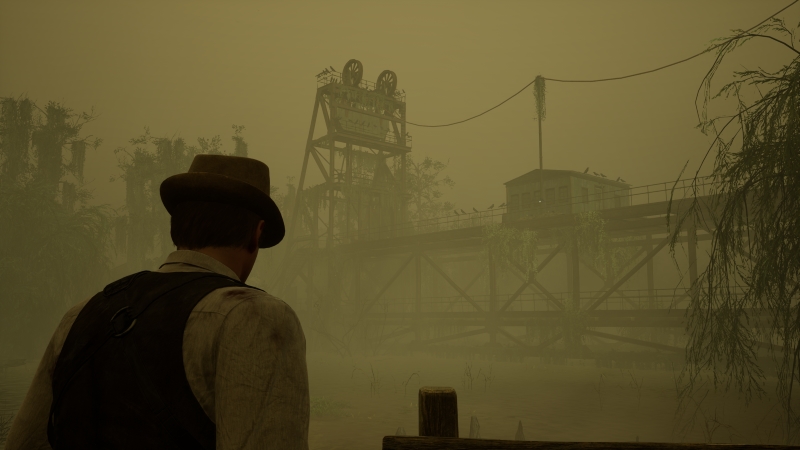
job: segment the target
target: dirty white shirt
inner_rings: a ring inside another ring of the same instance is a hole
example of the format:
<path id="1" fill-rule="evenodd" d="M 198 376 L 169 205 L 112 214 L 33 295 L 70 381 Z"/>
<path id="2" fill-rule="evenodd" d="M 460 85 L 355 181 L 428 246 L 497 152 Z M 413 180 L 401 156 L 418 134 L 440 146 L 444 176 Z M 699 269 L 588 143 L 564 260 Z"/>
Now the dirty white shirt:
<path id="1" fill-rule="evenodd" d="M 229 287 L 215 290 L 202 299 L 191 312 L 184 331 L 183 356 L 186 375 L 193 393 L 208 416 L 216 425 L 216 450 L 308 449 L 309 399 L 305 338 L 296 314 L 285 302 L 259 290 Z M 47 426 L 52 397 L 52 375 L 62 347 L 70 329 L 87 300 L 73 307 L 66 313 L 53 335 L 35 374 L 30 388 L 7 436 L 6 450 L 51 449 L 47 437 Z M 236 274 L 228 267 L 211 257 L 195 251 L 179 250 L 171 254 L 157 272 L 215 272 L 237 280 Z"/>

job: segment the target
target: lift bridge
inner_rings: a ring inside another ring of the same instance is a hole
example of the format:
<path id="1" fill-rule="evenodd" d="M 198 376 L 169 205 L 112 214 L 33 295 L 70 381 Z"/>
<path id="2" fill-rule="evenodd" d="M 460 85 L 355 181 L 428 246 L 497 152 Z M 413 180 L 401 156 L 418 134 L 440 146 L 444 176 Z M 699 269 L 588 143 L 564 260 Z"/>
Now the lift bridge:
<path id="1" fill-rule="evenodd" d="M 709 240 L 713 231 L 690 223 L 675 237 L 667 225 L 668 214 L 676 218 L 692 199 L 711 206 L 710 181 L 678 181 L 636 187 L 585 173 L 554 170 L 534 171 L 506 183 L 507 198 L 502 207 L 417 221 L 408 221 L 407 156 L 411 150 L 411 138 L 406 131 L 406 107 L 404 91 L 398 91 L 395 72 L 382 71 L 374 84 L 362 79 L 363 65 L 351 59 L 340 73 L 331 67 L 320 73 L 297 193 L 287 212 L 287 237 L 269 290 L 293 304 L 308 328 L 332 334 L 335 327 L 361 327 L 366 340 L 427 350 L 465 343 L 494 351 L 510 348 L 523 355 L 543 355 L 566 342 L 565 320 L 580 316 L 579 340 L 607 346 L 611 343 L 662 354 L 679 354 L 684 350 L 680 342 L 649 338 L 644 329 L 674 329 L 677 335 L 684 326 L 685 309 L 698 277 L 697 242 Z M 597 210 L 612 248 L 625 248 L 629 259 L 618 273 L 600 268 L 563 240 L 563 229 L 577 225 L 578 213 Z M 486 260 L 485 227 L 493 223 L 536 232 L 538 239 L 535 277 L 519 266 L 501 271 L 491 259 Z M 687 271 L 683 288 L 675 288 L 682 272 L 656 277 L 655 256 L 665 254 L 672 237 L 685 246 L 678 265 Z M 629 288 L 635 276 L 641 287 Z"/>

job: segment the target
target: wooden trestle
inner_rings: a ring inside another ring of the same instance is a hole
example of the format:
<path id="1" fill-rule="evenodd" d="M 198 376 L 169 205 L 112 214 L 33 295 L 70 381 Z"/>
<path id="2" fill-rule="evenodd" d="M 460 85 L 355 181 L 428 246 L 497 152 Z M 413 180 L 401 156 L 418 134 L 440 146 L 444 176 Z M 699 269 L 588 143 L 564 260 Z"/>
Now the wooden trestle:
<path id="1" fill-rule="evenodd" d="M 537 274 L 554 265 L 556 260 L 565 261 L 568 292 L 556 292 L 547 278 L 526 276 L 521 267 L 513 268 L 500 277 L 493 261 L 485 262 L 484 227 L 476 226 L 415 234 L 406 232 L 397 237 L 353 241 L 337 245 L 334 252 L 308 249 L 291 258 L 284 285 L 300 280 L 305 285 L 307 310 L 312 311 L 314 303 L 338 301 L 330 291 L 332 273 L 327 277 L 324 290 L 313 283 L 314 265 L 320 265 L 320 256 L 346 257 L 355 263 L 337 268 L 336 277 L 342 285 L 335 295 L 346 298 L 355 307 L 350 310 L 356 320 L 382 326 L 381 340 L 399 339 L 419 348 L 479 335 L 488 336 L 488 343 L 497 345 L 499 336 L 526 354 L 540 354 L 564 337 L 556 331 L 536 342 L 518 333 L 519 327 L 548 326 L 557 331 L 569 312 L 581 311 L 581 335 L 625 343 L 663 352 L 681 352 L 681 347 L 622 335 L 603 328 L 653 327 L 658 328 L 683 328 L 687 301 L 693 294 L 698 275 L 697 243 L 711 239 L 711 229 L 698 230 L 693 224 L 684 225 L 676 240 L 687 245 L 689 287 L 685 289 L 656 289 L 653 257 L 667 250 L 674 233 L 667 228 L 668 201 L 600 210 L 612 247 L 627 247 L 633 250 L 630 264 L 610 281 L 574 249 L 558 241 L 559 231 L 576 225 L 577 215 L 568 214 L 519 220 L 505 225 L 536 231 L 539 239 Z M 449 286 L 451 296 L 440 297 L 436 308 L 432 308 L 434 297 L 423 297 L 424 284 L 435 279 L 440 285 Z M 647 288 L 632 294 L 620 288 L 639 271 L 646 272 Z M 447 265 L 467 262 L 475 275 L 457 278 Z M 456 331 L 445 335 L 425 336 L 424 330 L 430 326 L 447 327 Z M 481 278 L 488 289 L 488 296 L 470 293 Z M 690 200 L 675 200 L 671 209 L 673 215 L 680 212 Z M 387 294 L 392 290 L 410 293 L 402 300 Z M 712 197 L 699 197 L 700 204 L 711 204 Z M 588 284 L 601 285 L 601 289 L 587 290 Z M 521 299 L 526 296 L 532 300 L 524 304 Z"/>

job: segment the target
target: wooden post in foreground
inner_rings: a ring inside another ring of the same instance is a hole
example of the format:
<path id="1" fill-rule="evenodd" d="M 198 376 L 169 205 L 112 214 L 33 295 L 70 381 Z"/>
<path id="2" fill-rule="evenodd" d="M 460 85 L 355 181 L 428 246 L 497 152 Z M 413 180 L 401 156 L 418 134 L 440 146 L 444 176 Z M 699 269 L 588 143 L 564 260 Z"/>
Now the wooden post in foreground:
<path id="1" fill-rule="evenodd" d="M 458 438 L 458 417 L 456 392 L 453 388 L 445 387 L 423 387 L 419 389 L 419 436 L 448 437 Z"/>

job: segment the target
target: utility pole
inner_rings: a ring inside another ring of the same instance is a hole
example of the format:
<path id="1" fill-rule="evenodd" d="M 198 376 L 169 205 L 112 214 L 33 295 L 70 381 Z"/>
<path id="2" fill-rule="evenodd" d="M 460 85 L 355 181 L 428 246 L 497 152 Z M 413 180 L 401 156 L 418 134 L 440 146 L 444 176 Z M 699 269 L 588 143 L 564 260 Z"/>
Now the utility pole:
<path id="1" fill-rule="evenodd" d="M 544 206 L 545 195 L 543 185 L 543 162 L 542 129 L 542 121 L 545 117 L 546 113 L 545 102 L 545 79 L 539 74 L 534 81 L 534 94 L 536 105 L 538 128 L 539 154 L 539 206 Z"/>
<path id="2" fill-rule="evenodd" d="M 541 114 L 537 114 L 538 128 L 539 157 L 539 189 L 539 206 L 543 206 L 544 195 L 543 184 L 543 161 L 542 138 L 542 119 Z"/>

